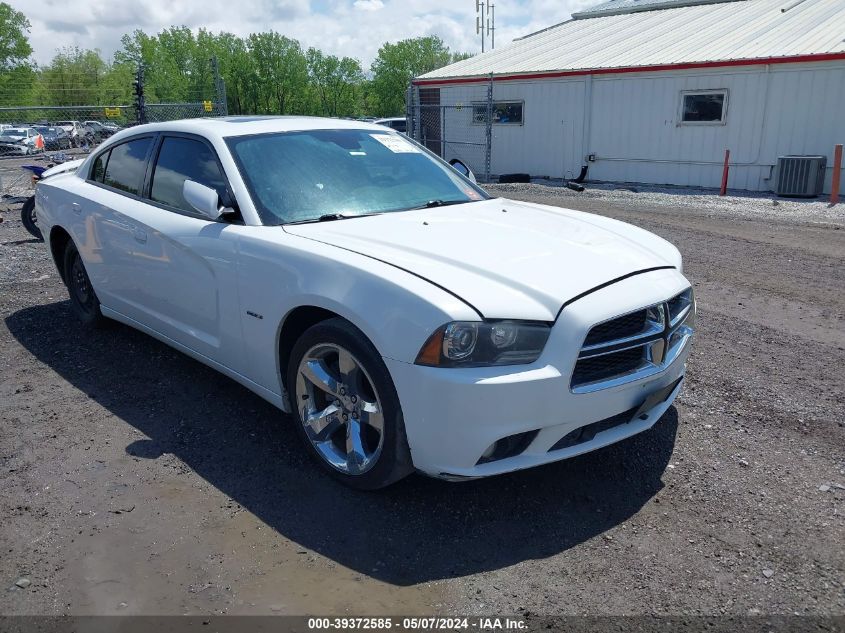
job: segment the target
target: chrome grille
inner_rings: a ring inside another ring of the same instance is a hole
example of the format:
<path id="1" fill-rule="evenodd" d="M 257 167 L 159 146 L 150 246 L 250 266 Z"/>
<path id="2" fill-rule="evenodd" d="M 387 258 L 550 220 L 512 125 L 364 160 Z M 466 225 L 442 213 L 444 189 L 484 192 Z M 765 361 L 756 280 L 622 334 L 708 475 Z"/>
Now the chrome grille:
<path id="1" fill-rule="evenodd" d="M 592 328 L 588 334 L 584 344 L 587 345 L 593 345 L 631 336 L 635 335 L 641 332 L 646 325 L 647 315 L 647 310 L 643 309 L 598 325 Z"/>
<path id="2" fill-rule="evenodd" d="M 576 393 L 594 391 L 641 378 L 659 371 L 672 362 L 691 336 L 694 313 L 694 296 L 691 288 L 665 301 L 622 315 L 593 326 L 586 337 L 571 377 L 571 390 Z"/>
<path id="3" fill-rule="evenodd" d="M 637 369 L 643 361 L 645 351 L 639 346 L 607 354 L 579 359 L 573 374 L 572 384 L 582 384 L 610 378 L 616 375 Z"/>

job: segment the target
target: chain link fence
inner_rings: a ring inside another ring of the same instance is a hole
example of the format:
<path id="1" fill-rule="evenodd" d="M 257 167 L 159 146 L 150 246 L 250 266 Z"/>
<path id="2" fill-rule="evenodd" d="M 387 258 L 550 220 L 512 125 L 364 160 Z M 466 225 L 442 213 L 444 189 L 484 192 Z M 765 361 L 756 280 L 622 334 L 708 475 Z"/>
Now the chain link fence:
<path id="1" fill-rule="evenodd" d="M 471 93 L 454 95 L 445 103 L 440 89 L 411 86 L 406 93 L 407 134 L 436 154 L 451 164 L 461 163 L 471 170 L 479 182 L 491 182 L 491 157 L 493 110 L 493 87 L 492 79 L 489 83 Z"/>
<path id="2" fill-rule="evenodd" d="M 143 123 L 159 122 L 190 118 L 225 116 L 228 112 L 224 83 L 217 70 L 216 62 L 211 61 L 214 74 L 213 87 L 208 95 L 198 95 L 199 101 L 178 103 L 148 103 L 144 96 L 144 72 L 140 67 L 130 87 L 135 96 L 133 103 L 93 105 L 16 105 L 0 107 L 0 210 L 24 202 L 32 193 L 32 172 L 21 167 L 28 164 L 44 168 L 85 156 L 103 141 L 123 129 Z M 56 95 L 43 95 L 45 101 L 68 99 L 67 93 Z"/>

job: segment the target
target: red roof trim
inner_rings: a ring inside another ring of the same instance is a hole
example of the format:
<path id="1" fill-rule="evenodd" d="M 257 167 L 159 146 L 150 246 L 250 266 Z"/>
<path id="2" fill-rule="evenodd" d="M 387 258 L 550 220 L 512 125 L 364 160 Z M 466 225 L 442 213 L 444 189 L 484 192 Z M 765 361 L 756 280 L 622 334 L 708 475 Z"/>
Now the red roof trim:
<path id="1" fill-rule="evenodd" d="M 494 81 L 514 81 L 530 79 L 548 79 L 564 77 L 592 75 L 619 74 L 728 67 L 733 67 L 810 62 L 817 62 L 845 60 L 845 51 L 835 53 L 813 54 L 784 57 L 778 57 L 702 62 L 611 68 L 600 68 L 588 70 L 554 71 L 519 74 L 494 75 Z M 438 85 L 485 82 L 489 81 L 489 76 L 477 76 L 473 77 L 418 79 L 413 81 L 413 85 Z"/>

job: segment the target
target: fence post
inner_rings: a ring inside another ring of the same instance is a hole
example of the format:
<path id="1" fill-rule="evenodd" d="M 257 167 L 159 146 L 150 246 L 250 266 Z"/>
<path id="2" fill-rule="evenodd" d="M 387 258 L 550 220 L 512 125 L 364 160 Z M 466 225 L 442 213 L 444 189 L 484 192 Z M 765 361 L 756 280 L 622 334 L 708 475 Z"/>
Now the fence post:
<path id="1" fill-rule="evenodd" d="M 446 149 L 447 140 L 446 121 L 446 117 L 447 111 L 446 106 L 441 104 L 439 107 L 440 112 L 441 128 L 441 148 L 440 154 L 441 158 L 446 159 L 447 154 Z"/>
<path id="2" fill-rule="evenodd" d="M 726 194 L 728 181 L 729 169 L 730 150 L 726 148 L 725 154 L 722 178 L 720 192 L 719 196 L 725 196 Z"/>
<path id="3" fill-rule="evenodd" d="M 144 68 L 143 61 L 139 61 L 136 73 L 136 78 L 134 82 L 137 120 L 138 125 L 147 123 L 146 107 L 144 93 Z"/>
<path id="4" fill-rule="evenodd" d="M 840 187 L 842 164 L 843 145 L 838 143 L 835 147 L 834 154 L 832 181 L 830 200 L 831 206 L 836 205 L 838 202 Z"/>
<path id="5" fill-rule="evenodd" d="M 486 136 L 485 159 L 485 182 L 490 182 L 491 172 L 492 127 L 493 105 L 493 74 L 491 71 L 490 75 L 487 93 L 486 114 Z"/>
<path id="6" fill-rule="evenodd" d="M 219 116 L 228 116 L 228 108 L 225 83 L 219 72 L 219 65 L 216 56 L 213 56 L 210 61 L 212 67 L 217 104 L 220 111 Z"/>
<path id="7" fill-rule="evenodd" d="M 413 81 L 406 90 L 406 102 L 405 106 L 406 114 L 406 133 L 411 138 L 416 138 L 415 133 L 414 119 L 415 111 L 414 113 L 413 90 Z"/>

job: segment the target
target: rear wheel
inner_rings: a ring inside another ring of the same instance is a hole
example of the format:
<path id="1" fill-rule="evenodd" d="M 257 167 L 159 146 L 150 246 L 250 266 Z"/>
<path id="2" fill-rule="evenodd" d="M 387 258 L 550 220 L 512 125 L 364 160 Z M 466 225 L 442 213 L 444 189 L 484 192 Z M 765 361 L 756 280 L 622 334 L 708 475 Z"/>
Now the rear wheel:
<path id="1" fill-rule="evenodd" d="M 304 333 L 292 350 L 287 379 L 288 391 L 297 421 L 297 430 L 310 454 L 330 473 L 345 484 L 358 489 L 375 489 L 384 487 L 402 478 L 413 471 L 398 396 L 386 367 L 377 351 L 361 332 L 342 319 L 331 319 L 314 326 Z"/>
<path id="2" fill-rule="evenodd" d="M 72 310 L 86 327 L 95 328 L 101 327 L 107 322 L 100 309 L 100 303 L 92 286 L 83 262 L 77 248 L 73 242 L 68 241 L 64 254 L 64 280 L 68 289 Z"/>
<path id="3" fill-rule="evenodd" d="M 34 196 L 30 196 L 24 203 L 21 210 L 21 219 L 24 226 L 29 233 L 39 240 L 43 241 L 43 236 L 41 231 L 37 224 L 37 219 L 35 211 L 35 200 Z"/>

